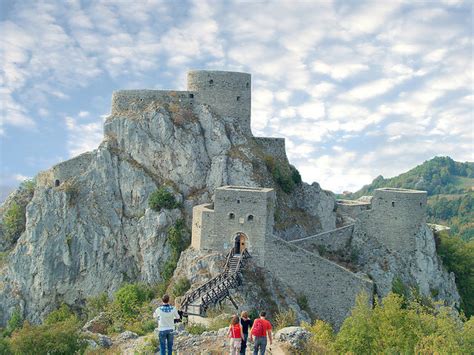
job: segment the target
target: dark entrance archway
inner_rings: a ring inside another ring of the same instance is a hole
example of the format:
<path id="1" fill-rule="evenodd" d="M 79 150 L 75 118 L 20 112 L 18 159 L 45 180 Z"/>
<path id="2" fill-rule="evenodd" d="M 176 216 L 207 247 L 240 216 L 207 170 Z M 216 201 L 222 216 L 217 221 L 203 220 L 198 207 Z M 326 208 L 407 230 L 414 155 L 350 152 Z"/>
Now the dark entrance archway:
<path id="1" fill-rule="evenodd" d="M 239 254 L 244 251 L 247 247 L 247 237 L 244 233 L 240 233 L 240 232 L 235 236 L 234 243 L 234 254 Z"/>

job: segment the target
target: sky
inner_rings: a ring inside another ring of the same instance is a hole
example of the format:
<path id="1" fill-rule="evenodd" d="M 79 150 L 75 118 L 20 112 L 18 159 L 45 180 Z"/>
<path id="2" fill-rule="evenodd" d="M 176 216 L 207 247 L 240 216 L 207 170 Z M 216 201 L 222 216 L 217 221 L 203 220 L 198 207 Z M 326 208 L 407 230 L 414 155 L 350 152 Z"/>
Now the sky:
<path id="1" fill-rule="evenodd" d="M 59 162 L 95 148 L 101 143 L 103 122 L 109 113 L 112 91 L 120 89 L 168 89 L 185 90 L 187 69 L 202 69 L 241 71 L 252 73 L 252 131 L 255 136 L 285 137 L 289 161 L 297 167 L 306 182 L 318 181 L 323 188 L 337 192 L 357 190 L 379 175 L 389 177 L 397 175 L 435 156 L 450 156 L 457 161 L 474 161 L 473 124 L 473 4 L 469 1 L 246 1 L 163 1 L 159 0 L 111 1 L 18 1 L 0 0 L 0 191 L 5 191 Z"/>

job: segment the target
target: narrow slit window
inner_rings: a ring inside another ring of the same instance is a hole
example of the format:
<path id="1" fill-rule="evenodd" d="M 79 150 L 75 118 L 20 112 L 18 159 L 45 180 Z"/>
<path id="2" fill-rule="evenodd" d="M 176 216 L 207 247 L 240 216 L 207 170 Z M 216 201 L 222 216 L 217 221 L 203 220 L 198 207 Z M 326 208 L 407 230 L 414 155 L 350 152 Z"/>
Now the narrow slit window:
<path id="1" fill-rule="evenodd" d="M 240 96 L 237 96 L 237 101 L 240 101 Z"/>
<path id="2" fill-rule="evenodd" d="M 395 207 L 395 202 L 392 201 L 391 205 L 392 203 L 392 207 Z"/>

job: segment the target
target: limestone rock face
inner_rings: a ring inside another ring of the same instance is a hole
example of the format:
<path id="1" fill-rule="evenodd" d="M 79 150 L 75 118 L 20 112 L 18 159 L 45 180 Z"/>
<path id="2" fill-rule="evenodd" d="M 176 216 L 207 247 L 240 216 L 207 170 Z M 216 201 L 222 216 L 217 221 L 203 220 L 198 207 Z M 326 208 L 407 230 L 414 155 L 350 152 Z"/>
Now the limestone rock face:
<path id="1" fill-rule="evenodd" d="M 408 288 L 413 287 L 418 289 L 421 295 L 428 296 L 438 300 L 443 300 L 452 305 L 460 305 L 460 297 L 456 287 L 454 274 L 446 272 L 437 254 L 433 234 L 427 224 L 423 224 L 414 232 L 415 244 L 415 250 L 409 253 L 400 253 L 386 248 L 377 242 L 376 238 L 366 235 L 356 228 L 352 242 L 352 249 L 357 251 L 357 263 L 363 271 L 367 273 L 374 281 L 378 295 L 382 297 L 389 293 L 395 280 L 399 280 Z"/>
<path id="2" fill-rule="evenodd" d="M 63 302 L 75 306 L 81 306 L 86 298 L 104 292 L 111 294 L 124 282 L 140 281 L 153 283 L 161 280 L 160 271 L 170 254 L 167 242 L 167 231 L 179 219 L 184 219 L 190 228 L 193 205 L 210 202 L 215 188 L 226 184 L 235 185 L 275 187 L 275 183 L 264 161 L 267 155 L 255 138 L 244 131 L 232 120 L 218 116 L 206 105 L 195 105 L 192 110 L 157 102 L 152 102 L 139 112 L 125 109 L 115 111 L 107 120 L 104 127 L 104 140 L 98 149 L 57 165 L 38 175 L 34 195 L 26 208 L 26 228 L 15 245 L 7 245 L 0 234 L 0 245 L 8 254 L 0 272 L 0 324 L 5 324 L 15 308 L 19 307 L 28 321 L 37 322 Z M 304 222 L 295 229 L 291 220 L 284 215 L 276 232 L 291 237 L 301 237 L 313 232 L 335 227 L 334 194 L 322 190 L 317 184 L 309 185 L 302 183 L 290 195 L 278 189 L 277 204 L 290 211 L 294 209 Z M 148 208 L 148 195 L 162 185 L 170 186 L 184 208 L 155 212 Z M 279 157 L 281 164 L 286 163 Z"/>

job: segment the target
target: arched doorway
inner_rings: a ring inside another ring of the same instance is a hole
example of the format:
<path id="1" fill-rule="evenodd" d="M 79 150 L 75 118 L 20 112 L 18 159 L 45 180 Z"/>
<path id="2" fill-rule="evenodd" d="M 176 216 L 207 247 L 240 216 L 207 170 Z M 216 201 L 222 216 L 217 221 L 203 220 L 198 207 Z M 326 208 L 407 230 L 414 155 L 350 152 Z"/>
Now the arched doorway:
<path id="1" fill-rule="evenodd" d="M 247 238 L 245 234 L 243 233 L 237 233 L 234 240 L 234 252 L 235 254 L 239 254 L 243 252 L 247 247 Z"/>

